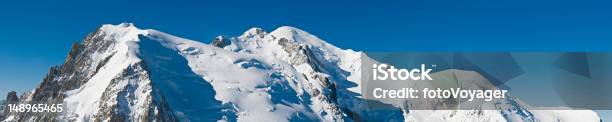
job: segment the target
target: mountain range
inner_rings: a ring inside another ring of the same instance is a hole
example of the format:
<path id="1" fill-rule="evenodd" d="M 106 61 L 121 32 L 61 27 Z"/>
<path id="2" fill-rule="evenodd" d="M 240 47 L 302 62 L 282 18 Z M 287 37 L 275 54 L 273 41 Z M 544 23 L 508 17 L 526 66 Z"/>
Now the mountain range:
<path id="1" fill-rule="evenodd" d="M 0 116 L 0 120 L 11 122 L 16 121 L 601 121 L 596 113 L 589 110 L 530 110 L 529 106 L 513 98 L 497 103 L 508 105 L 497 110 L 410 110 L 406 108 L 394 106 L 390 109 L 382 109 L 367 107 L 361 95 L 361 60 L 363 52 L 339 48 L 307 32 L 294 27 L 282 26 L 269 33 L 260 28 L 252 28 L 237 37 L 218 36 L 209 44 L 174 36 L 160 31 L 149 29 L 140 29 L 129 22 L 116 25 L 105 25 L 86 36 L 82 42 L 73 44 L 63 64 L 50 68 L 48 74 L 36 88 L 19 96 L 12 92 L 7 96 L 6 104 L 61 104 L 65 106 L 64 111 L 53 113 L 15 113 L 4 109 Z M 451 72 L 468 72 L 454 70 Z"/>

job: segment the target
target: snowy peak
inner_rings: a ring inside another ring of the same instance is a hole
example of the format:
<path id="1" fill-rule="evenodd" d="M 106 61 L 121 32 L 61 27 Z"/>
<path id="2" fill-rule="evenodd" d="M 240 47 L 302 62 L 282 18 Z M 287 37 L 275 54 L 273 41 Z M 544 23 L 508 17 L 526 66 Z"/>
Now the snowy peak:
<path id="1" fill-rule="evenodd" d="M 270 32 L 269 36 L 270 36 L 274 39 L 280 39 L 289 41 L 294 42 L 299 41 L 297 42 L 302 42 L 308 39 L 303 39 L 306 37 L 311 37 L 312 35 L 302 30 L 289 26 L 284 26 L 280 27 L 271 32 Z M 317 39 L 315 40 L 319 40 L 321 39 Z"/>
<path id="2" fill-rule="evenodd" d="M 297 41 L 311 41 L 309 40 L 324 41 L 317 37 L 307 32 L 297 28 L 289 26 L 282 26 L 278 28 L 271 32 L 270 31 L 270 35 L 275 37 L 278 38 L 284 38 Z"/>
<path id="3" fill-rule="evenodd" d="M 294 35 L 300 33 L 308 33 L 304 31 L 294 27 L 288 26 L 282 26 L 278 28 L 271 32 L 272 35 Z"/>
<path id="4" fill-rule="evenodd" d="M 268 33 L 266 32 L 261 28 L 255 27 L 253 27 L 251 28 L 246 31 L 240 36 L 239 37 L 243 39 L 257 37 L 262 38 Z"/>
<path id="5" fill-rule="evenodd" d="M 133 29 L 140 30 L 132 23 L 121 23 L 117 25 L 110 24 L 106 24 L 102 25 L 99 29 L 105 31 L 114 30 L 122 28 L 129 29 Z"/>
<path id="6" fill-rule="evenodd" d="M 243 35 L 237 37 L 233 37 L 219 36 L 212 42 L 215 46 L 227 49 L 234 51 L 239 51 L 243 50 L 248 52 L 253 51 L 260 49 L 268 49 L 281 48 L 295 48 L 300 46 L 309 48 L 311 47 L 335 55 L 344 51 L 344 50 L 334 46 L 319 38 L 307 32 L 297 28 L 289 26 L 282 26 L 269 33 L 260 28 L 255 27 L 245 31 Z"/>
<path id="7" fill-rule="evenodd" d="M 146 36 L 146 32 L 134 26 L 134 24 L 130 23 L 122 23 L 118 25 L 113 25 L 107 24 L 103 25 L 99 30 L 102 34 L 106 35 L 108 38 L 104 38 L 107 40 L 126 41 L 132 41 L 137 39 L 137 35 L 140 34 L 145 34 Z"/>
<path id="8" fill-rule="evenodd" d="M 130 27 L 136 28 L 134 27 L 136 26 L 132 23 L 121 23 L 116 26 L 123 27 L 127 27 L 125 28 Z M 107 25 L 111 25 L 109 24 L 104 24 Z"/>
<path id="9" fill-rule="evenodd" d="M 288 41 L 292 43 L 301 44 L 307 45 L 325 52 L 325 53 L 329 53 L 333 55 L 341 55 L 345 50 L 342 49 L 330 44 L 329 43 L 310 33 L 300 29 L 294 27 L 288 26 L 282 26 L 273 31 L 269 34 L 273 39 L 284 40 Z"/>

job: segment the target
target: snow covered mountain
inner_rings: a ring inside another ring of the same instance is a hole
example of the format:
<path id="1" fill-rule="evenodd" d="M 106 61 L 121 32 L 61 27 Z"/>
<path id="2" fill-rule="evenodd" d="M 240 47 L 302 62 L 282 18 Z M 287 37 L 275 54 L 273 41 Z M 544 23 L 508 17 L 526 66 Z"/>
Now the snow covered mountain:
<path id="1" fill-rule="evenodd" d="M 296 28 L 284 26 L 268 33 L 260 28 L 251 28 L 238 37 L 219 36 L 213 40 L 211 45 L 178 37 L 155 30 L 147 29 L 140 29 L 129 23 L 123 23 L 118 25 L 104 25 L 86 37 L 81 44 L 74 44 L 65 61 L 61 66 L 53 67 L 37 88 L 18 97 L 14 95 L 7 98 L 7 104 L 36 104 L 40 103 L 65 105 L 65 111 L 58 113 L 13 113 L 5 111 L 0 120 L 9 121 L 52 121 L 57 120 L 80 121 L 374 121 L 547 121 L 599 121 L 597 114 L 592 111 L 550 111 L 540 110 L 529 111 L 528 106 L 511 99 L 501 103 L 509 105 L 499 110 L 410 110 L 398 107 L 394 109 L 365 108 L 360 89 L 361 52 L 341 49 L 330 44 L 309 33 Z"/>

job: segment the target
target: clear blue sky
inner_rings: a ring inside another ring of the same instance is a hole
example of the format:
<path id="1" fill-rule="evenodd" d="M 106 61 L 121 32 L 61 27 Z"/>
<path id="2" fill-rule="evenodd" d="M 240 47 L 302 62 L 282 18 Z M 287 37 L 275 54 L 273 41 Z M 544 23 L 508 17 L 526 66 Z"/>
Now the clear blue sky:
<path id="1" fill-rule="evenodd" d="M 572 1 L 562 0 L 454 0 L 450 1 L 432 0 L 321 0 L 293 1 L 287 0 L 265 1 L 229 0 L 217 1 L 199 1 L 171 0 L 174 2 L 110 0 L 109 1 L 55 0 L 28 1 L 24 0 L 5 0 L 0 2 L 0 95 L 4 96 L 9 89 L 22 92 L 35 87 L 52 65 L 61 64 L 69 49 L 72 42 L 78 42 L 102 24 L 111 23 L 132 22 L 141 28 L 152 28 L 186 38 L 208 42 L 218 35 L 237 35 L 254 26 L 261 27 L 269 31 L 279 26 L 286 25 L 297 27 L 314 34 L 341 48 L 349 48 L 362 51 L 579 51 L 612 51 L 612 2 L 606 1 L 576 0 Z"/>

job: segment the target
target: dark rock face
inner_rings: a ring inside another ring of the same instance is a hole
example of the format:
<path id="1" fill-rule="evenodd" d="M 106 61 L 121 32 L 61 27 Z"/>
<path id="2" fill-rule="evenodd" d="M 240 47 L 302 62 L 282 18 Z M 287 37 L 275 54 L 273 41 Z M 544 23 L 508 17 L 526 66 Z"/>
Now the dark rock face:
<path id="1" fill-rule="evenodd" d="M 6 119 L 5 118 L 9 111 L 6 107 L 8 107 L 5 105 L 12 104 L 17 104 L 19 101 L 19 97 L 18 99 L 16 92 L 14 91 L 8 92 L 6 100 L 4 100 L 0 101 L 0 120 Z"/>
<path id="2" fill-rule="evenodd" d="M 64 97 L 64 92 L 78 88 L 94 75 L 94 71 L 90 70 L 92 66 L 97 66 L 90 64 L 98 62 L 94 62 L 92 57 L 94 53 L 106 51 L 113 42 L 108 40 L 103 39 L 104 35 L 99 30 L 88 35 L 84 40 L 84 44 L 73 43 L 72 47 L 63 65 L 51 67 L 48 73 L 39 86 L 35 88 L 31 94 L 25 94 L 20 98 L 24 100 L 18 102 L 22 104 L 62 104 Z M 59 113 L 44 112 L 42 113 L 9 113 L 10 115 L 14 115 L 17 121 L 32 119 L 38 121 L 50 121 L 57 120 Z M 25 102 L 26 98 L 30 98 L 31 100 Z"/>
<path id="3" fill-rule="evenodd" d="M 231 42 L 227 37 L 223 36 L 218 36 L 212 41 L 212 45 L 216 47 L 222 48 L 231 44 Z"/>
<path id="4" fill-rule="evenodd" d="M 6 104 L 6 101 L 4 100 L 0 100 L 0 120 L 4 120 L 5 117 L 4 116 Z"/>
<path id="5" fill-rule="evenodd" d="M 19 103 L 19 99 L 16 92 L 14 91 L 10 91 L 7 95 L 6 100 L 1 100 L 0 103 L 0 120 L 3 120 L 8 116 L 9 112 L 9 111 L 6 105 L 11 104 L 17 104 Z"/>
<path id="6" fill-rule="evenodd" d="M 139 81 L 148 81 L 150 75 L 146 72 L 144 63 L 139 63 L 129 67 L 122 72 L 120 76 L 113 79 L 103 94 L 100 105 L 97 118 L 99 120 L 105 120 L 108 118 L 112 121 L 177 121 L 169 108 L 164 102 L 160 93 L 155 90 L 150 91 L 146 90 L 138 90 L 141 84 L 148 89 L 154 89 L 150 83 L 134 83 L 122 84 L 118 82 L 124 82 L 133 79 Z M 143 105 L 146 114 L 136 114 L 137 112 L 131 110 L 129 105 L 137 102 L 135 96 L 139 92 L 149 94 L 144 100 L 147 103 Z M 118 87 L 123 89 L 110 89 Z M 155 96 L 161 96 L 156 99 Z"/>
<path id="7" fill-rule="evenodd" d="M 17 104 L 19 101 L 19 99 L 15 91 L 12 91 L 8 93 L 7 96 L 6 100 L 7 104 Z"/>
<path id="8" fill-rule="evenodd" d="M 292 40 L 285 38 L 279 38 L 277 43 L 283 47 L 284 51 L 291 54 L 291 59 L 293 59 L 288 62 L 293 65 L 298 65 L 306 63 L 315 71 L 309 74 L 302 74 L 308 79 L 313 79 L 317 81 L 316 83 L 321 84 L 325 89 L 316 89 L 310 92 L 309 94 L 318 99 L 325 102 L 330 103 L 329 107 L 333 112 L 329 114 L 335 114 L 339 116 L 343 113 L 339 106 L 337 104 L 336 86 L 333 80 L 326 76 L 322 74 L 329 74 L 332 72 L 327 71 L 323 64 L 324 63 L 322 57 L 316 55 L 308 45 L 294 43 L 296 42 Z"/>

